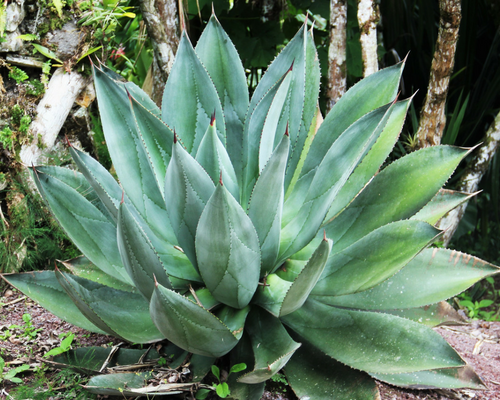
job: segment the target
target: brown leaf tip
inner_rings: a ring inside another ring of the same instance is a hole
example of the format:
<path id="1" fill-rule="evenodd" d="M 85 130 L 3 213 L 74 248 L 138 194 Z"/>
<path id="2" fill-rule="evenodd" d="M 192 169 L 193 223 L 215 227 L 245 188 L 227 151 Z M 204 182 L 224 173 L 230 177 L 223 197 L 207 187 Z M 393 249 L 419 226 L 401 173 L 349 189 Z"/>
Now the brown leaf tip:
<path id="1" fill-rule="evenodd" d="M 222 173 L 222 171 L 220 171 L 220 177 L 219 182 L 221 186 L 223 186 Z"/>
<path id="2" fill-rule="evenodd" d="M 176 144 L 178 139 L 177 140 L 177 135 L 175 131 L 175 130 L 174 128 L 173 137 L 173 143 Z"/>
<path id="3" fill-rule="evenodd" d="M 153 276 L 155 284 L 156 289 L 158 286 L 158 282 L 154 273 Z"/>
<path id="4" fill-rule="evenodd" d="M 292 62 L 292 63 L 288 71 L 286 72 L 290 72 L 293 71 L 293 65 L 294 67 L 295 58 Z"/>
<path id="5" fill-rule="evenodd" d="M 323 240 L 326 241 L 327 241 L 326 232 L 326 230 L 324 230 L 324 235 Z"/>
<path id="6" fill-rule="evenodd" d="M 119 204 L 123 204 L 124 202 L 124 191 L 122 191 L 121 203 Z"/>
<path id="7" fill-rule="evenodd" d="M 211 114 L 210 126 L 213 127 L 214 127 L 215 123 L 215 118 L 216 112 L 215 109 L 212 115 Z"/>
<path id="8" fill-rule="evenodd" d="M 285 133 L 285 135 L 289 137 L 289 122 L 287 122 Z"/>

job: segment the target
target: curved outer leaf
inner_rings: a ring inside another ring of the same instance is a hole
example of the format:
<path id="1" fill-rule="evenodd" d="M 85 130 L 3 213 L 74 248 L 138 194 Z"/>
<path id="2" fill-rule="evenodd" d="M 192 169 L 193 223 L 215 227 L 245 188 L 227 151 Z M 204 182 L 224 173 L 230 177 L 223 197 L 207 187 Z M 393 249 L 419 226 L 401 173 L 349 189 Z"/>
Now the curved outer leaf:
<path id="1" fill-rule="evenodd" d="M 137 291 L 135 287 L 124 283 L 118 280 L 114 277 L 105 273 L 93 264 L 84 256 L 80 256 L 73 259 L 64 261 L 58 261 L 74 275 L 119 290 L 136 293 Z"/>
<path id="2" fill-rule="evenodd" d="M 85 317 L 98 327 L 109 334 L 122 338 L 133 343 L 145 343 L 157 341 L 165 338 L 154 325 L 149 314 L 149 305 L 142 295 L 113 289 L 97 283 L 56 271 L 57 279 L 68 295 Z"/>
<path id="3" fill-rule="evenodd" d="M 71 155 L 78 168 L 91 186 L 115 222 L 117 218 L 119 199 L 122 195 L 123 191 L 117 182 L 109 172 L 96 160 L 90 156 L 70 145 L 69 150 Z"/>
<path id="4" fill-rule="evenodd" d="M 141 104 L 144 108 L 150 112 L 159 119 L 161 116 L 161 111 L 154 101 L 151 100 L 150 96 L 134 83 L 129 81 L 125 81 L 123 77 L 111 69 L 107 67 L 103 64 L 100 64 L 99 69 L 106 75 L 111 79 L 124 86 L 134 99 Z"/>
<path id="5" fill-rule="evenodd" d="M 143 219 L 149 224 L 151 228 L 161 239 L 174 245 L 178 243 L 169 221 L 161 191 L 157 184 L 155 175 L 149 159 L 144 149 L 142 140 L 137 133 L 137 125 L 133 114 L 130 109 L 130 102 L 124 85 L 111 79 L 103 72 L 94 67 L 94 79 L 97 97 L 100 105 L 99 109 L 106 141 L 115 169 L 125 192 Z"/>
<path id="6" fill-rule="evenodd" d="M 346 207 L 378 171 L 380 167 L 389 155 L 398 138 L 404 123 L 408 108 L 412 99 L 409 99 L 395 103 L 393 111 L 384 129 L 379 138 L 362 161 L 353 172 L 334 200 L 325 219 L 329 220 L 339 213 L 342 209 Z"/>
<path id="7" fill-rule="evenodd" d="M 331 246 L 331 242 L 323 239 L 319 246 L 305 266 L 301 265 L 297 271 L 286 271 L 287 276 L 281 277 L 276 274 L 272 274 L 268 276 L 262 288 L 259 288 L 254 299 L 255 304 L 259 305 L 268 311 L 276 317 L 284 316 L 299 309 L 304 303 L 308 297 L 322 273 L 328 258 Z M 282 269 L 279 275 L 283 275 Z M 284 279 L 289 277 L 290 281 Z"/>
<path id="8" fill-rule="evenodd" d="M 343 249 L 377 228 L 391 222 L 411 217 L 433 198 L 452 173 L 458 164 L 468 153 L 468 149 L 446 146 L 433 146 L 412 153 L 392 163 L 378 174 L 341 214 L 325 225 L 327 236 L 334 241 L 332 254 Z"/>
<path id="9" fill-rule="evenodd" d="M 457 367 L 466 364 L 461 358 L 439 334 L 430 329 L 415 322 L 385 314 L 342 309 L 331 307 L 309 299 L 299 310 L 282 318 L 282 321 L 306 340 L 315 346 L 322 349 L 326 354 L 351 367 L 373 373 L 403 373 L 440 368 Z"/>
<path id="10" fill-rule="evenodd" d="M 298 181 L 293 195 L 285 202 L 282 223 L 282 234 L 279 259 L 280 262 L 301 249 L 313 239 L 324 219 L 333 200 L 352 172 L 378 138 L 393 110 L 392 104 L 380 108 L 360 119 L 342 134 L 329 150 L 321 162 L 314 171 L 314 177 L 304 176 Z"/>
<path id="11" fill-rule="evenodd" d="M 259 238 L 261 253 L 261 276 L 266 275 L 274 270 L 275 264 L 278 254 L 280 242 L 281 219 L 282 213 L 284 193 L 283 187 L 285 174 L 286 165 L 290 143 L 288 135 L 284 135 L 280 143 L 272 155 L 257 181 L 255 185 L 249 205 L 248 214 L 255 228 Z"/>
<path id="12" fill-rule="evenodd" d="M 132 215 L 125 204 L 121 203 L 119 209 L 117 227 L 117 236 L 118 246 L 122 259 L 124 265 L 135 286 L 146 299 L 150 300 L 155 284 L 155 279 L 165 287 L 172 288 L 164 267 L 151 242 Z"/>
<path id="13" fill-rule="evenodd" d="M 331 255 L 323 273 L 312 293 L 319 301 L 324 296 L 336 296 L 364 291 L 384 281 L 400 270 L 424 248 L 440 235 L 441 231 L 424 222 L 404 220 L 389 224 L 375 230 L 339 253 Z"/>
<path id="14" fill-rule="evenodd" d="M 106 331 L 100 329 L 88 320 L 80 311 L 63 289 L 56 278 L 54 271 L 41 271 L 19 274 L 1 275 L 3 279 L 36 302 L 44 308 L 61 319 L 86 330 L 97 333 L 106 334 Z"/>
<path id="15" fill-rule="evenodd" d="M 129 96 L 130 102 L 130 106 L 136 125 L 137 133 L 141 140 L 156 180 L 157 186 L 163 195 L 164 183 L 164 179 L 167 167 L 171 158 L 172 147 L 174 139 L 174 135 L 172 131 L 160 118 L 151 112 L 133 97 Z"/>
<path id="16" fill-rule="evenodd" d="M 217 132 L 222 143 L 226 144 L 226 130 L 221 103 L 215 87 L 206 70 L 200 61 L 193 48 L 185 31 L 183 31 L 173 66 L 166 84 L 162 101 L 162 118 L 166 124 L 174 129 L 190 153 L 195 155 L 202 138 L 214 112 L 218 117 Z"/>
<path id="17" fill-rule="evenodd" d="M 479 376 L 474 371 L 472 367 L 467 365 L 462 367 L 439 369 L 402 374 L 371 374 L 374 378 L 387 383 L 401 387 L 412 389 L 431 389 L 446 388 L 450 389 L 467 388 L 478 389 L 482 390 L 487 389 Z"/>
<path id="18" fill-rule="evenodd" d="M 306 158 L 302 171 L 301 176 L 306 175 L 316 168 L 320 161 L 325 157 L 328 150 L 341 134 L 352 124 L 364 115 L 394 100 L 398 91 L 400 78 L 404 67 L 404 61 L 391 67 L 383 69 L 365 78 L 348 90 L 334 106 L 328 114 L 316 134 Z"/>
<path id="19" fill-rule="evenodd" d="M 379 398 L 379 392 L 375 381 L 366 374 L 348 367 L 329 357 L 305 341 L 289 361 L 284 368 L 285 374 L 289 383 L 297 397 L 301 399 L 312 398 L 316 400 L 375 400 Z"/>
<path id="20" fill-rule="evenodd" d="M 174 145 L 172 155 L 172 159 L 167 169 L 165 184 L 166 203 L 169 216 L 178 241 L 187 256 L 193 265 L 198 269 L 195 248 L 195 238 L 197 226 L 202 212 L 215 189 L 215 186 L 210 177 L 198 162 L 183 148 L 178 140 Z"/>
<path id="21" fill-rule="evenodd" d="M 300 347 L 300 343 L 295 342 L 289 335 L 279 320 L 275 318 L 265 311 L 258 308 L 253 308 L 248 318 L 246 329 L 249 334 L 251 341 L 255 359 L 254 369 L 238 378 L 238 382 L 253 384 L 263 382 L 270 378 L 280 370 L 285 365 L 296 350 Z"/>
<path id="22" fill-rule="evenodd" d="M 260 252 L 258 236 L 250 219 L 232 196 L 223 185 L 217 185 L 215 191 L 201 215 L 196 233 L 195 244 L 199 270 L 204 282 L 215 298 L 228 305 L 237 308 L 243 308 L 247 306 L 254 294 L 258 284 L 260 273 Z"/>
<path id="23" fill-rule="evenodd" d="M 475 257 L 452 250 L 447 249 L 429 248 L 419 254 L 398 273 L 379 285 L 363 292 L 344 296 L 330 297 L 321 301 L 329 304 L 371 310 L 380 310 L 403 309 L 423 306 L 445 300 L 463 291 L 481 279 L 498 273 L 500 269 Z"/>
<path id="24" fill-rule="evenodd" d="M 40 192 L 48 204 L 53 214 L 74 243 L 90 261 L 107 274 L 113 276 L 121 281 L 130 285 L 132 283 L 122 264 L 116 240 L 116 226 L 95 193 L 81 174 L 71 170 L 57 167 L 38 167 L 34 173 L 34 179 Z"/>
<path id="25" fill-rule="evenodd" d="M 238 339 L 229 328 L 214 315 L 202 307 L 178 293 L 158 285 L 155 289 L 151 299 L 150 308 L 151 317 L 158 328 L 168 339 L 176 345 L 192 353 L 210 357 L 219 357 L 227 353 L 238 343 Z M 248 313 L 248 309 L 242 309 L 240 313 Z"/>
<path id="26" fill-rule="evenodd" d="M 232 164 L 226 149 L 218 137 L 215 128 L 216 119 L 213 117 L 207 130 L 201 142 L 196 156 L 196 160 L 206 171 L 212 179 L 213 183 L 216 184 L 219 180 L 222 173 L 222 179 L 227 188 L 235 199 L 239 199 L 239 189 L 236 175 Z"/>
<path id="27" fill-rule="evenodd" d="M 235 47 L 221 26 L 215 15 L 212 15 L 196 45 L 195 51 L 211 77 L 221 100 L 226 126 L 226 148 L 233 165 L 240 184 L 241 184 L 243 142 L 242 144 L 243 125 L 249 102 L 248 88 L 244 69 Z"/>
<path id="28" fill-rule="evenodd" d="M 443 325 L 462 325 L 467 324 L 466 319 L 462 316 L 446 301 L 442 301 L 432 305 L 414 308 L 391 310 L 383 310 L 382 312 L 415 321 L 430 327 L 434 327 Z"/>
<path id="29" fill-rule="evenodd" d="M 474 194 L 464 193 L 445 189 L 441 189 L 430 202 L 425 205 L 418 213 L 411 217 L 411 219 L 425 221 L 432 225 L 434 225 L 445 215 L 459 205 L 467 201 L 472 197 L 476 195 Z"/>

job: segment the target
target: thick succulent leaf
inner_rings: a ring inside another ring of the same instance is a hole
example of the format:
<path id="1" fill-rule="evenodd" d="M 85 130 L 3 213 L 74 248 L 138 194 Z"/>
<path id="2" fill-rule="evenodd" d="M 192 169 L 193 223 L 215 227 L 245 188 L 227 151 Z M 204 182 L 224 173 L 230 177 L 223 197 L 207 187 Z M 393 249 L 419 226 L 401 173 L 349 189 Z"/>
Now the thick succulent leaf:
<path id="1" fill-rule="evenodd" d="M 312 294 L 318 297 L 327 296 L 336 296 L 364 291 L 379 284 L 395 274 L 417 255 L 422 249 L 426 247 L 440 235 L 441 231 L 424 222 L 406 220 L 392 223 L 377 229 L 342 251 L 334 254 L 329 257 L 326 267 Z"/>
<path id="2" fill-rule="evenodd" d="M 134 98 L 130 96 L 130 108 L 135 120 L 137 132 L 141 140 L 153 171 L 157 185 L 163 195 L 165 173 L 171 157 L 174 135 L 171 129 L 157 116 L 152 113 Z"/>
<path id="3" fill-rule="evenodd" d="M 447 301 L 442 301 L 436 304 L 415 308 L 391 310 L 384 310 L 383 313 L 394 315 L 415 321 L 430 327 L 435 327 L 441 325 L 460 325 L 467 324 L 466 319 L 459 314 Z"/>
<path id="4" fill-rule="evenodd" d="M 306 340 L 340 362 L 363 371 L 375 373 L 403 373 L 440 368 L 457 367 L 466 364 L 442 337 L 431 329 L 412 321 L 386 314 L 335 308 L 309 299 L 303 307 L 293 313 L 281 318 L 284 323 Z"/>
<path id="5" fill-rule="evenodd" d="M 302 175 L 306 175 L 316 168 L 318 164 L 325 156 L 331 146 L 344 131 L 353 123 L 364 115 L 394 100 L 398 91 L 400 79 L 404 65 L 404 61 L 391 67 L 379 71 L 362 80 L 347 91 L 335 105 L 326 117 L 316 134 L 308 154 L 302 171 Z"/>
<path id="6" fill-rule="evenodd" d="M 423 306 L 445 300 L 463 291 L 481 279 L 499 273 L 499 268 L 475 257 L 452 250 L 446 249 L 430 248 L 424 250 L 395 275 L 371 289 L 359 293 L 335 297 L 321 298 L 322 302 L 334 305 L 370 310 L 389 310 L 399 308 L 403 309 Z"/>
<path id="7" fill-rule="evenodd" d="M 280 142 L 283 134 L 283 119 L 280 126 L 280 117 L 282 116 L 284 106 L 289 94 L 290 85 L 292 78 L 292 70 L 290 69 L 286 74 L 275 95 L 267 113 L 262 129 L 262 132 L 260 136 L 260 141 L 258 159 L 258 170 L 260 174 L 267 164 L 276 147 L 276 144 Z M 286 121 L 286 135 L 289 136 L 289 132 L 288 121 Z"/>
<path id="8" fill-rule="evenodd" d="M 226 187 L 235 199 L 239 199 L 239 188 L 235 171 L 225 147 L 218 137 L 216 132 L 215 125 L 216 120 L 214 116 L 211 121 L 209 126 L 200 144 L 198 151 L 195 158 L 211 177 L 214 184 L 218 182 L 222 173 L 222 179 Z"/>
<path id="9" fill-rule="evenodd" d="M 474 371 L 472 367 L 467 365 L 461 367 L 438 369 L 401 374 L 370 374 L 375 378 L 381 381 L 397 386 L 416 390 L 425 389 L 438 389 L 443 388 L 452 389 L 467 388 L 483 390 L 488 388 L 484 384 L 481 379 Z"/>
<path id="10" fill-rule="evenodd" d="M 72 146 L 69 147 L 70 153 L 74 161 L 85 178 L 91 186 L 115 222 L 117 218 L 118 200 L 122 195 L 123 190 L 118 183 L 108 171 L 96 160 L 90 156 Z"/>
<path id="11" fill-rule="evenodd" d="M 305 23 L 294 37 L 281 52 L 267 69 L 266 73 L 259 83 L 252 97 L 249 108 L 250 116 L 256 106 L 271 88 L 286 72 L 292 66 L 289 95 L 283 108 L 278 126 L 278 134 L 281 135 L 287 122 L 292 146 L 290 153 L 285 184 L 285 190 L 291 181 L 300 158 L 307 135 L 316 111 L 320 77 L 319 63 L 312 33 L 307 31 L 307 27 Z M 278 145 L 279 139 L 274 141 L 274 146 Z M 257 135 L 259 132 L 252 132 L 251 135 Z M 256 157 L 256 152 L 249 157 Z"/>
<path id="12" fill-rule="evenodd" d="M 356 168 L 334 200 L 330 209 L 325 220 L 330 220 L 352 201 L 352 200 L 363 188 L 378 171 L 379 168 L 389 155 L 400 134 L 411 99 L 407 99 L 396 103 L 387 123 L 382 133 L 377 141 L 360 164 Z"/>
<path id="13" fill-rule="evenodd" d="M 56 271 L 57 279 L 68 295 L 85 317 L 102 330 L 108 333 L 133 343 L 146 343 L 160 340 L 165 338 L 155 327 L 149 315 L 149 305 L 142 295 L 118 290 L 78 277 Z"/>
<path id="14" fill-rule="evenodd" d="M 263 285 L 259 287 L 253 301 L 276 317 L 284 316 L 296 310 L 302 306 L 315 286 L 325 267 L 331 247 L 331 242 L 327 240 L 322 241 L 307 263 L 288 261 L 279 270 L 277 274 L 271 274 L 266 277 Z"/>
<path id="15" fill-rule="evenodd" d="M 253 384 L 263 382 L 270 378 L 280 370 L 285 365 L 296 350 L 300 347 L 300 343 L 295 342 L 289 335 L 279 320 L 265 311 L 258 308 L 254 308 L 248 318 L 246 329 L 250 337 L 255 359 L 254 369 L 238 378 L 238 382 Z"/>
<path id="16" fill-rule="evenodd" d="M 279 261 L 284 260 L 301 249 L 313 239 L 322 223 L 333 200 L 352 172 L 376 141 L 384 128 L 393 110 L 392 103 L 379 109 L 361 118 L 342 134 L 329 150 L 319 165 L 308 175 L 301 178 L 297 183 L 293 194 L 285 201 L 282 224 L 282 234 Z"/>
<path id="17" fill-rule="evenodd" d="M 251 344 L 248 333 L 245 333 L 230 354 L 231 365 L 234 365 L 244 363 L 247 367 L 245 370 L 230 374 L 228 378 L 228 383 L 230 390 L 230 394 L 228 399 L 237 400 L 261 400 L 265 387 L 265 382 L 254 384 L 249 384 L 238 382 L 238 379 L 247 372 L 254 369 L 255 360 Z"/>
<path id="18" fill-rule="evenodd" d="M 94 68 L 94 79 L 97 97 L 100 105 L 99 110 L 107 145 L 116 171 L 123 189 L 136 209 L 145 221 L 149 224 L 156 235 L 172 244 L 177 244 L 176 239 L 166 212 L 163 197 L 142 141 L 137 132 L 136 121 L 130 107 L 130 101 L 124 85 L 113 80 L 99 69 Z"/>
<path id="19" fill-rule="evenodd" d="M 259 151 L 261 137 L 265 122 L 269 116 L 269 110 L 274 103 L 276 109 L 279 102 L 275 100 L 279 93 L 289 90 L 290 80 L 286 78 L 291 74 L 291 71 L 285 71 L 284 75 L 274 83 L 256 105 L 249 112 L 245 121 L 243 137 L 242 172 L 242 183 L 240 187 L 241 193 L 241 204 L 245 207 L 247 206 L 256 181 L 259 175 Z M 286 120 L 285 125 L 276 127 L 275 137 L 281 137 L 286 131 Z M 282 110 L 276 110 L 280 115 Z M 274 147 L 268 150 L 272 153 Z"/>
<path id="20" fill-rule="evenodd" d="M 84 256 L 80 256 L 73 259 L 64 261 L 58 261 L 74 275 L 115 289 L 131 292 L 137 292 L 135 286 L 129 285 L 118 280 L 114 277 L 105 273 L 93 264 Z"/>
<path id="21" fill-rule="evenodd" d="M 151 100 L 150 96 L 139 87 L 132 82 L 127 81 L 120 75 L 111 69 L 107 67 L 103 64 L 100 64 L 99 69 L 111 79 L 124 86 L 126 89 L 132 96 L 135 99 L 144 107 L 150 112 L 154 115 L 159 118 L 161 117 L 161 111 L 154 101 Z"/>
<path id="22" fill-rule="evenodd" d="M 59 283 L 53 271 L 40 271 L 21 274 L 5 274 L 1 275 L 3 279 L 36 302 L 45 309 L 65 321 L 89 331 L 104 334 L 106 333 L 88 320 L 80 311 L 66 293 Z"/>
<path id="23" fill-rule="evenodd" d="M 191 287 L 190 294 L 185 294 L 186 297 L 192 301 L 197 303 L 209 311 L 213 308 L 222 303 L 215 299 L 207 288 L 203 288 L 193 291 Z"/>
<path id="24" fill-rule="evenodd" d="M 151 242 L 124 203 L 119 206 L 117 229 L 117 236 L 118 246 L 123 263 L 129 275 L 139 292 L 149 301 L 154 290 L 155 279 L 165 287 L 172 288 L 172 284 L 169 280 L 164 267 Z"/>
<path id="25" fill-rule="evenodd" d="M 151 317 L 160 331 L 174 344 L 190 352 L 209 357 L 219 357 L 227 353 L 237 344 L 238 340 L 233 332 L 217 317 L 201 306 L 178 293 L 158 285 L 155 289 L 152 297 L 150 307 Z M 248 313 L 248 309 L 243 309 L 241 313 Z"/>
<path id="26" fill-rule="evenodd" d="M 370 232 L 388 223 L 413 216 L 417 212 L 432 199 L 450 176 L 463 157 L 468 153 L 467 149 L 448 146 L 433 146 L 412 153 L 394 162 L 379 173 L 353 201 L 345 210 L 325 226 L 327 235 L 334 243 L 332 254 L 345 248 Z"/>
<path id="27" fill-rule="evenodd" d="M 350 400 L 354 399 L 359 400 L 374 400 L 379 398 L 379 392 L 376 383 L 365 373 L 350 368 L 329 357 L 313 346 L 304 342 L 289 361 L 284 368 L 285 374 L 289 383 L 297 397 L 301 399 L 311 398 L 317 400 Z"/>
<path id="28" fill-rule="evenodd" d="M 178 241 L 183 250 L 193 265 L 197 268 L 197 263 L 195 251 L 195 239 L 197 226 L 202 212 L 214 191 L 215 186 L 210 177 L 203 168 L 182 146 L 178 140 L 174 145 L 172 155 L 172 159 L 167 169 L 165 180 L 165 199 L 168 213 L 175 233 Z"/>
<path id="29" fill-rule="evenodd" d="M 445 215 L 454 208 L 467 201 L 472 197 L 476 195 L 474 194 L 464 193 L 445 189 L 441 189 L 428 204 L 427 204 L 417 213 L 410 218 L 427 222 L 432 225 L 434 225 Z"/>
<path id="30" fill-rule="evenodd" d="M 195 50 L 201 61 L 207 70 L 219 95 L 226 124 L 226 148 L 238 178 L 241 183 L 242 165 L 241 155 L 243 150 L 242 136 L 243 132 L 243 125 L 249 102 L 248 88 L 244 69 L 235 47 L 221 26 L 215 15 L 212 15 L 197 43 Z"/>
<path id="31" fill-rule="evenodd" d="M 72 170 L 56 167 L 38 167 L 34 173 L 35 182 L 40 192 L 48 204 L 52 212 L 69 237 L 88 259 L 105 273 L 114 277 L 127 284 L 133 284 L 123 266 L 118 249 L 116 238 L 116 226 L 95 193 L 82 175 Z"/>
<path id="32" fill-rule="evenodd" d="M 260 274 L 260 252 L 258 236 L 250 219 L 237 202 L 223 185 L 217 185 L 215 191 L 201 215 L 196 233 L 196 254 L 200 273 L 207 287 L 216 299 L 232 307 L 241 308 L 247 306 L 253 296 L 258 285 Z"/>
<path id="33" fill-rule="evenodd" d="M 249 205 L 248 214 L 257 232 L 259 238 L 261 253 L 261 277 L 273 271 L 278 254 L 280 242 L 281 221 L 284 193 L 283 187 L 287 160 L 290 143 L 289 137 L 285 135 L 267 163 L 255 185 Z"/>
<path id="34" fill-rule="evenodd" d="M 226 144 L 226 130 L 221 103 L 215 87 L 206 70 L 200 61 L 193 48 L 185 31 L 183 31 L 173 66 L 165 87 L 162 103 L 162 119 L 169 126 L 173 128 L 191 154 L 196 154 L 198 147 L 211 120 L 211 116 L 214 112 L 218 119 L 216 126 L 218 135 L 222 143 Z"/>

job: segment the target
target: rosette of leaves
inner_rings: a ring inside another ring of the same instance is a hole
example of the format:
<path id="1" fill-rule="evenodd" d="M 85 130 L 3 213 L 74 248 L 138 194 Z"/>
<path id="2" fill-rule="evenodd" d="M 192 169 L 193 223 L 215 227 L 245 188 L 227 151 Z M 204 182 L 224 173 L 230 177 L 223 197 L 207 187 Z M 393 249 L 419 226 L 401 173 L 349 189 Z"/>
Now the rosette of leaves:
<path id="1" fill-rule="evenodd" d="M 444 301 L 486 276 L 498 273 L 497 267 L 456 251 L 428 247 L 442 235 L 434 226 L 440 217 L 469 197 L 440 189 L 470 150 L 447 145 L 418 150 L 380 169 L 399 136 L 410 101 L 396 99 L 404 62 L 377 72 L 352 87 L 322 121 L 317 105 L 320 76 L 313 36 L 305 24 L 269 67 L 250 98 L 244 71 L 232 43 L 213 15 L 194 49 L 184 32 L 160 109 L 135 84 L 127 83 L 105 67 L 94 67 L 95 85 L 104 132 L 119 183 L 94 159 L 73 147 L 69 150 L 80 171 L 44 166 L 33 168 L 36 184 L 58 221 L 86 257 L 64 263 L 68 270 L 5 276 L 11 283 L 61 318 L 92 331 L 107 333 L 138 344 L 167 339 L 180 349 L 211 360 L 229 354 L 230 365 L 245 363 L 249 368 L 230 377 L 229 384 L 232 398 L 259 399 L 266 380 L 283 369 L 296 394 L 312 398 L 376 398 L 374 378 L 404 387 L 482 387 L 481 381 L 452 348 L 430 327 L 457 318 Z"/>

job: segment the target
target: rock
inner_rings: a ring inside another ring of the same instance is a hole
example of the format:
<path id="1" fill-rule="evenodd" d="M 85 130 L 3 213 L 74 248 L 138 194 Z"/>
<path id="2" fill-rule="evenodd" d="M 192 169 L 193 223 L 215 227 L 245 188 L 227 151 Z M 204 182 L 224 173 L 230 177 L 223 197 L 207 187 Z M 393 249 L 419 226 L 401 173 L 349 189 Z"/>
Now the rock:
<path id="1" fill-rule="evenodd" d="M 56 53 L 57 57 L 64 61 L 72 57 L 76 52 L 80 41 L 83 37 L 83 33 L 81 31 L 74 22 L 67 22 L 61 29 L 47 34 L 47 43 L 49 46 L 54 45 L 57 47 Z"/>
<path id="2" fill-rule="evenodd" d="M 5 42 L 0 43 L 0 52 L 13 53 L 17 52 L 23 48 L 23 41 L 17 37 L 21 34 L 18 30 L 13 32 L 5 34 Z"/>
<path id="3" fill-rule="evenodd" d="M 24 0 L 17 0 L 8 4 L 6 11 L 6 32 L 15 32 L 20 24 L 23 20 L 25 16 L 24 5 Z"/>

